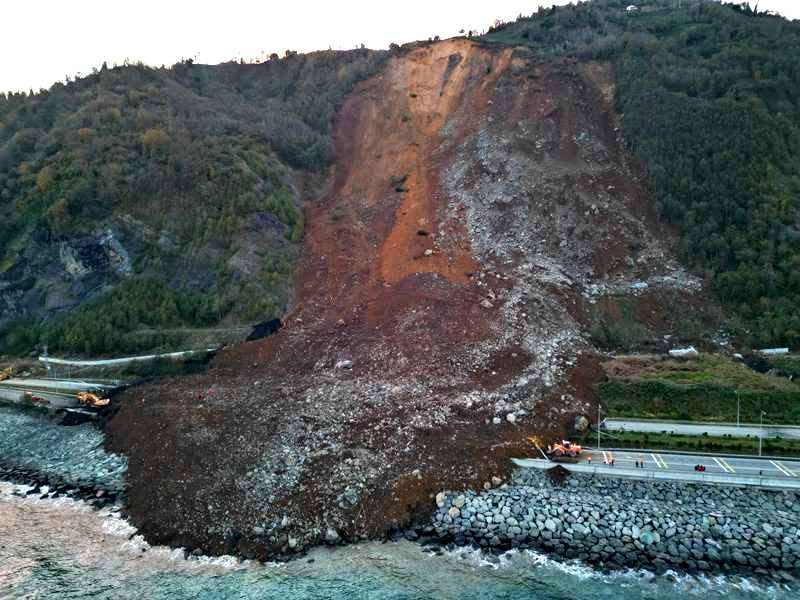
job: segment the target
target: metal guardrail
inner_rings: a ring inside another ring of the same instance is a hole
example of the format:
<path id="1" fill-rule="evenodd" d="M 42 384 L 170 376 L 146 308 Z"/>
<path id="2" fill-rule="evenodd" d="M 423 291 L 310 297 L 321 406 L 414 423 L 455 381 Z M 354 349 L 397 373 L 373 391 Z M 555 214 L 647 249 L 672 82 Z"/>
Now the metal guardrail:
<path id="1" fill-rule="evenodd" d="M 608 418 L 603 421 L 602 425 L 609 434 L 620 432 L 631 432 L 656 434 L 667 432 L 676 435 L 684 435 L 700 437 L 704 434 L 718 436 L 780 438 L 787 439 L 800 439 L 800 426 L 773 424 L 749 424 L 697 422 L 673 422 L 639 419 Z"/>
<path id="2" fill-rule="evenodd" d="M 673 481 L 714 485 L 757 487 L 763 489 L 792 490 L 800 490 L 800 479 L 766 477 L 762 476 L 754 477 L 733 474 L 721 475 L 708 473 L 642 470 L 613 466 L 593 466 L 564 463 L 557 463 L 536 459 L 522 459 L 512 458 L 512 462 L 519 467 L 528 468 L 549 469 L 557 465 L 573 472 L 642 480 Z"/>
<path id="3" fill-rule="evenodd" d="M 112 390 L 122 386 L 125 382 L 117 381 L 90 381 L 66 379 L 19 378 L 11 378 L 0 383 L 0 387 L 7 388 L 16 388 L 26 390 L 45 391 L 71 393 L 83 391 L 103 391 Z"/>
<path id="4" fill-rule="evenodd" d="M 142 362 L 153 361 L 158 359 L 169 360 L 176 360 L 195 355 L 212 353 L 219 350 L 218 346 L 217 348 L 210 348 L 162 354 L 157 354 L 100 360 L 72 360 L 62 359 L 44 356 L 40 356 L 38 360 L 48 365 L 54 365 L 80 367 L 104 367 L 119 366 L 137 362 Z"/>
<path id="5" fill-rule="evenodd" d="M 795 428 L 800 429 L 800 425 L 765 423 L 762 425 L 758 423 L 746 422 L 741 422 L 738 426 L 736 422 L 724 421 L 708 421 L 686 420 L 673 419 L 620 417 L 609 416 L 602 419 L 602 424 L 604 425 L 609 422 L 631 422 L 647 424 L 684 425 L 694 425 L 716 427 L 752 427 L 768 429 L 769 428 Z M 591 425 L 596 425 L 596 422 Z"/>

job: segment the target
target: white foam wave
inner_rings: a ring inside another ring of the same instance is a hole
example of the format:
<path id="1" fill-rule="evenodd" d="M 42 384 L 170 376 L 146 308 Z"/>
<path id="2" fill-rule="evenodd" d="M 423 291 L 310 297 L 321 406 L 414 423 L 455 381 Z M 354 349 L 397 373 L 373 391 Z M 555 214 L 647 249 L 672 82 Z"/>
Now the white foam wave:
<path id="1" fill-rule="evenodd" d="M 578 560 L 562 561 L 553 559 L 544 553 L 533 550 L 509 550 L 497 556 L 473 547 L 459 547 L 444 552 L 448 557 L 467 561 L 475 566 L 496 570 L 512 568 L 540 568 L 556 570 L 579 580 L 591 580 L 604 583 L 622 585 L 639 581 L 668 582 L 679 596 L 703 596 L 713 592 L 723 595 L 732 589 L 746 593 L 774 597 L 779 590 L 790 591 L 788 586 L 767 584 L 739 575 L 721 575 L 691 574 L 668 570 L 660 576 L 648 570 L 627 568 L 613 571 L 601 571 L 588 564 Z"/>

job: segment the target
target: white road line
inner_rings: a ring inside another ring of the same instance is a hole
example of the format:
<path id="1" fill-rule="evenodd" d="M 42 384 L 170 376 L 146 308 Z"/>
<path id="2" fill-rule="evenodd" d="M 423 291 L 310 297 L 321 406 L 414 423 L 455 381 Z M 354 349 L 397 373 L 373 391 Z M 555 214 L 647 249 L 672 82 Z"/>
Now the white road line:
<path id="1" fill-rule="evenodd" d="M 668 469 L 668 465 L 660 455 L 652 454 L 651 455 L 651 456 L 655 462 L 658 467 L 662 469 Z"/>
<path id="2" fill-rule="evenodd" d="M 771 460 L 770 463 L 772 464 L 780 471 L 785 475 L 790 476 L 797 476 L 796 474 L 790 471 L 780 463 Z"/>
<path id="3" fill-rule="evenodd" d="M 713 457 L 714 461 L 723 469 L 723 471 L 727 473 L 730 472 L 728 468 L 717 457 Z"/>
<path id="4" fill-rule="evenodd" d="M 729 464 L 725 458 L 721 458 L 719 459 L 723 466 L 727 468 L 730 473 L 735 473 L 735 471 L 733 467 Z"/>
<path id="5" fill-rule="evenodd" d="M 798 476 L 798 474 L 782 463 L 780 463 L 781 465 L 791 476 L 796 477 Z"/>

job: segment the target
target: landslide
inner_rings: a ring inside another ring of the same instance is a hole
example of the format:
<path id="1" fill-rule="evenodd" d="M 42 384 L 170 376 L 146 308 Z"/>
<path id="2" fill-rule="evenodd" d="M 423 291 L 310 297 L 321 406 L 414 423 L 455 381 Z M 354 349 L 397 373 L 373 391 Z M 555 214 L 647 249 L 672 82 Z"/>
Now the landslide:
<path id="1" fill-rule="evenodd" d="M 619 137 L 610 68 L 602 63 L 544 62 L 515 55 L 513 50 L 456 39 L 404 48 L 393 55 L 379 73 L 359 84 L 338 113 L 335 130 L 336 160 L 323 194 L 307 200 L 305 242 L 297 273 L 295 303 L 281 332 L 267 339 L 233 346 L 220 353 L 206 374 L 130 389 L 121 400 L 119 412 L 108 426 L 108 445 L 129 457 L 129 509 L 133 522 L 153 541 L 265 558 L 321 542 L 375 537 L 428 512 L 438 489 L 481 485 L 508 472 L 510 456 L 527 454 L 526 435 L 559 436 L 577 414 L 593 412 L 591 384 L 602 375 L 590 332 L 595 320 L 623 300 L 647 316 L 638 325 L 662 335 L 676 302 L 699 302 L 703 286 L 676 263 L 674 237 L 654 220 L 650 198 Z"/>

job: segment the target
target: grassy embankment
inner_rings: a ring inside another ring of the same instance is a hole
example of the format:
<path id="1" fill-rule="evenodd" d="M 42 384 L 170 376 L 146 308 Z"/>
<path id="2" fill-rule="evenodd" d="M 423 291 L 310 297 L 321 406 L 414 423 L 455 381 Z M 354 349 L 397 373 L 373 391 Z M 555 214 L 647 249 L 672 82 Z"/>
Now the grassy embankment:
<path id="1" fill-rule="evenodd" d="M 657 449 L 672 450 L 687 452 L 709 452 L 723 454 L 740 454 L 753 455 L 758 454 L 758 437 L 735 437 L 675 435 L 668 432 L 650 433 L 628 432 L 615 432 L 603 437 L 603 444 L 610 447 L 623 448 Z M 774 438 L 765 438 L 763 442 L 762 453 L 768 456 L 800 456 L 800 440 L 786 440 Z M 582 445 L 591 446 L 596 445 L 596 436 L 590 432 L 575 440 Z"/>
<path id="2" fill-rule="evenodd" d="M 758 423 L 761 411 L 765 412 L 764 423 L 775 424 L 800 424 L 800 385 L 785 378 L 755 372 L 742 363 L 721 355 L 702 354 L 697 360 L 680 361 L 661 356 L 620 357 L 607 363 L 605 367 L 608 379 L 596 386 L 598 396 L 610 416 L 623 418 L 642 418 L 723 422 L 736 422 L 737 396 L 740 403 L 740 419 L 742 423 Z M 780 359 L 788 365 L 800 365 L 800 359 Z"/>

